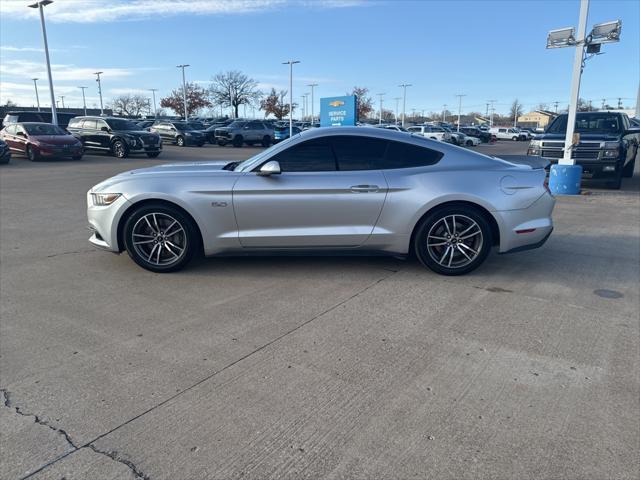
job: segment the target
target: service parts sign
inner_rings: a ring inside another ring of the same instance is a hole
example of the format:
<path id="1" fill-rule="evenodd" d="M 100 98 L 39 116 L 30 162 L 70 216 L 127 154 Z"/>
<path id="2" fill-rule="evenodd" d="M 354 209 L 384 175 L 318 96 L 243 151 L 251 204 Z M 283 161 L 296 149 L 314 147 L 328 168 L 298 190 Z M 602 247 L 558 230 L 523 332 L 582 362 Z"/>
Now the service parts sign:
<path id="1" fill-rule="evenodd" d="M 342 96 L 338 97 L 320 98 L 320 105 L 321 109 L 320 118 L 320 127 L 335 126 L 355 126 L 357 121 L 357 96 Z"/>

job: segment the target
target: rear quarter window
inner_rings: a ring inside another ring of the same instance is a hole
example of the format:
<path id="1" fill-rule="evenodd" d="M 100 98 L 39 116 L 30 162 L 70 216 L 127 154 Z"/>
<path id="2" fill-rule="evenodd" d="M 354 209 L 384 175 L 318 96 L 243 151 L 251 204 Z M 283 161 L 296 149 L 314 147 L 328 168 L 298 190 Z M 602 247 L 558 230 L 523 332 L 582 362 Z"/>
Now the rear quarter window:
<path id="1" fill-rule="evenodd" d="M 80 118 L 74 118 L 69 121 L 68 127 L 75 128 L 80 128 L 82 121 L 82 119 Z"/>
<path id="2" fill-rule="evenodd" d="M 439 162 L 443 155 L 443 153 L 427 148 L 420 146 L 402 142 L 390 141 L 384 158 L 379 168 L 388 169 L 413 168 L 433 165 Z"/>
<path id="3" fill-rule="evenodd" d="M 380 164 L 383 162 L 388 142 L 385 140 L 360 136 L 339 136 L 331 138 L 331 140 L 338 164 L 338 168 L 343 171 L 366 170 L 378 169 Z"/>

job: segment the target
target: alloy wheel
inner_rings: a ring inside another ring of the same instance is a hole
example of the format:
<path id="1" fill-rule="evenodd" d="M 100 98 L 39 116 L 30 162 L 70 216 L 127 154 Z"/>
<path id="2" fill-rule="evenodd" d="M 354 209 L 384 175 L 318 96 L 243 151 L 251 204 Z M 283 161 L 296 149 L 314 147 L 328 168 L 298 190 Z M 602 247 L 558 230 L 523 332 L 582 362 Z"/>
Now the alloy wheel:
<path id="1" fill-rule="evenodd" d="M 121 141 L 118 141 L 114 143 L 113 147 L 113 151 L 114 155 L 118 158 L 124 158 L 126 155 L 126 149 L 124 145 Z"/>
<path id="2" fill-rule="evenodd" d="M 467 216 L 458 214 L 451 214 L 441 218 L 432 225 L 427 235 L 427 250 L 431 258 L 440 266 L 453 269 L 465 267 L 474 261 L 481 253 L 484 240 L 481 227 L 472 219 Z"/>
<path id="3" fill-rule="evenodd" d="M 179 221 L 166 213 L 154 212 L 145 215 L 138 219 L 133 228 L 131 242 L 137 254 L 148 262 L 155 266 L 169 266 L 181 260 L 187 249 L 187 236 L 184 228 Z"/>

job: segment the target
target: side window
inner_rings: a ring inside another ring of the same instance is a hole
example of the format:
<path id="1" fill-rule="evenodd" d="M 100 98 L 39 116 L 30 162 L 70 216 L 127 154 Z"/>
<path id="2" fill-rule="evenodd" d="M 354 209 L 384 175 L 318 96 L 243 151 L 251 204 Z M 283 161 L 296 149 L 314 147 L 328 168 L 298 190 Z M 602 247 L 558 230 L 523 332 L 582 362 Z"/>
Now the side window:
<path id="1" fill-rule="evenodd" d="M 16 131 L 16 125 L 14 124 L 9 124 L 5 129 L 6 133 L 10 134 L 11 135 L 15 135 Z"/>
<path id="2" fill-rule="evenodd" d="M 338 169 L 342 171 L 367 170 L 378 169 L 384 158 L 387 145 L 387 141 L 380 139 L 357 136 L 337 136 L 330 139 L 333 146 L 338 165 Z"/>
<path id="3" fill-rule="evenodd" d="M 500 134 L 501 133 L 506 133 L 506 129 L 502 128 L 498 130 Z"/>
<path id="4" fill-rule="evenodd" d="M 410 132 L 415 132 L 413 133 L 420 132 L 421 129 L 418 127 L 409 127 L 408 130 Z"/>
<path id="5" fill-rule="evenodd" d="M 69 121 L 68 127 L 74 128 L 78 128 L 81 126 L 82 120 L 81 118 L 74 118 Z"/>
<path id="6" fill-rule="evenodd" d="M 279 162 L 282 172 L 305 172 L 336 171 L 335 160 L 331 146 L 326 140 L 312 140 L 296 145 L 270 158 Z"/>
<path id="7" fill-rule="evenodd" d="M 105 127 L 109 128 L 108 124 L 105 121 L 101 120 L 97 120 L 96 123 L 96 129 L 100 130 L 101 129 L 104 127 Z"/>
<path id="8" fill-rule="evenodd" d="M 444 155 L 440 152 L 416 145 L 401 142 L 391 141 L 388 146 L 385 158 L 380 168 L 385 169 L 389 169 L 408 168 L 435 165 Z"/>
<path id="9" fill-rule="evenodd" d="M 261 122 L 250 122 L 250 129 L 255 130 L 261 130 L 265 128 Z"/>
<path id="10" fill-rule="evenodd" d="M 85 129 L 90 129 L 95 130 L 96 128 L 96 120 L 90 119 L 85 119 L 82 124 L 82 128 Z"/>

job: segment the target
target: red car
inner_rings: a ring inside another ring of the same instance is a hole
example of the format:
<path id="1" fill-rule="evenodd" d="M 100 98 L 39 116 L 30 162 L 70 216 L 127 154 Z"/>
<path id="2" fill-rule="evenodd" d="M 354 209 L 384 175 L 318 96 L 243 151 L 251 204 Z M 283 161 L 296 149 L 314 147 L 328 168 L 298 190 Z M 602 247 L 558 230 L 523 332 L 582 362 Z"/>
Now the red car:
<path id="1" fill-rule="evenodd" d="M 0 133 L 0 137 L 6 142 L 12 152 L 24 154 L 30 161 L 35 161 L 41 158 L 56 157 L 70 157 L 75 160 L 81 160 L 83 153 L 83 146 L 79 140 L 57 126 L 48 123 L 22 122 L 7 125 Z"/>

